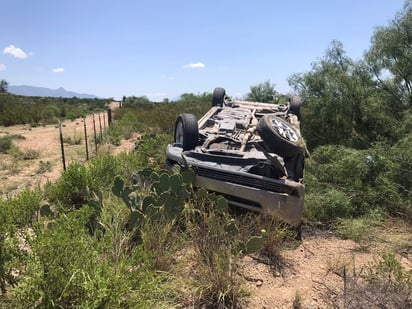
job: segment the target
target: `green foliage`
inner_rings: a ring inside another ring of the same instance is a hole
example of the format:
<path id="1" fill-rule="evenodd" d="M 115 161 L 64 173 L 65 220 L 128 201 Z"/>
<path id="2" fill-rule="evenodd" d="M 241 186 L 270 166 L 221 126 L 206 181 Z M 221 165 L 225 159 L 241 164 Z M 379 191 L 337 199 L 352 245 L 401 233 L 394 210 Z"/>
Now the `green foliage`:
<path id="1" fill-rule="evenodd" d="M 406 141 L 391 147 L 381 144 L 377 144 L 367 150 L 357 150 L 340 146 L 326 146 L 318 147 L 312 154 L 312 158 L 306 163 L 306 185 L 307 191 L 305 216 L 311 220 L 318 220 L 322 222 L 330 222 L 337 218 L 346 218 L 366 214 L 376 208 L 396 214 L 402 212 L 409 215 L 410 205 L 407 199 L 403 198 L 409 196 L 410 188 L 411 170 L 409 162 L 411 154 L 404 147 Z"/>
<path id="2" fill-rule="evenodd" d="M 275 85 L 270 83 L 270 79 L 257 85 L 253 86 L 250 87 L 250 91 L 246 96 L 246 100 L 252 101 L 255 102 L 265 102 L 269 103 L 274 101 L 274 96 L 276 92 L 275 89 Z"/>
<path id="3" fill-rule="evenodd" d="M 13 265 L 13 261 L 16 257 L 18 253 L 18 247 L 16 242 L 15 235 L 17 228 L 13 221 L 10 204 L 0 199 L 0 286 L 2 294 L 4 294 L 7 292 L 7 288 L 6 284 L 11 283 L 13 286 L 16 282 L 12 274 Z"/>
<path id="4" fill-rule="evenodd" d="M 134 156 L 136 161 L 140 162 L 140 169 L 148 167 L 151 168 L 161 169 L 164 168 L 166 159 L 166 146 L 171 143 L 173 140 L 172 136 L 164 134 L 144 134 L 140 139 L 136 145 L 135 150 Z"/>
<path id="5" fill-rule="evenodd" d="M 305 208 L 304 215 L 308 220 L 312 221 L 316 221 L 325 223 L 329 223 L 333 222 L 338 218 L 347 218 L 353 216 L 354 212 L 353 206 L 352 206 L 348 197 L 344 192 L 332 189 L 322 193 L 310 193 L 306 195 L 305 202 Z"/>
<path id="6" fill-rule="evenodd" d="M 123 135 L 123 134 L 128 135 L 132 131 L 136 131 L 140 133 L 157 134 L 161 133 L 168 134 L 173 134 L 175 122 L 178 115 L 183 112 L 192 113 L 199 117 L 203 115 L 211 106 L 211 94 L 207 93 L 198 95 L 190 94 L 182 94 L 180 100 L 170 103 L 157 103 L 147 102 L 135 104 L 125 104 L 123 108 L 116 110 L 114 117 L 119 122 L 115 125 L 121 127 L 117 129 L 118 134 Z M 125 98 L 126 102 L 130 99 L 129 98 Z"/>
<path id="7" fill-rule="evenodd" d="M 0 153 L 6 153 L 11 149 L 13 145 L 12 140 L 13 140 L 12 136 L 8 135 L 7 135 L 0 137 Z"/>
<path id="8" fill-rule="evenodd" d="M 49 183 L 46 188 L 46 194 L 51 202 L 59 203 L 68 208 L 78 207 L 86 204 L 91 198 L 90 186 L 92 183 L 92 179 L 85 166 L 78 163 L 71 163 L 63 173 L 57 182 L 53 184 Z"/>
<path id="9" fill-rule="evenodd" d="M 25 308 L 32 307 L 52 307 L 71 308 L 75 307 L 90 308 L 117 308 L 148 305 L 155 300 L 156 287 L 159 283 L 157 278 L 145 268 L 146 258 L 138 249 L 128 255 L 124 255 L 126 248 L 118 248 L 124 252 L 117 261 L 112 259 L 114 250 L 111 246 L 115 238 L 112 227 L 108 227 L 107 234 L 103 235 L 100 239 L 90 235 L 86 226 L 94 210 L 86 207 L 59 218 L 46 227 L 39 225 L 35 230 L 35 237 L 30 238 L 31 251 L 28 253 L 26 273 L 16 290 L 16 303 Z"/>
<path id="10" fill-rule="evenodd" d="M 196 307 L 204 306 L 227 307 L 236 307 L 240 299 L 246 294 L 239 275 L 239 267 L 238 263 L 241 253 L 241 246 L 238 235 L 239 230 L 234 221 L 232 221 L 224 207 L 220 210 L 217 208 L 220 198 L 213 195 L 208 195 L 205 190 L 201 189 L 196 193 L 192 202 L 187 204 L 185 208 L 186 220 L 187 227 L 195 253 L 194 258 L 197 266 L 194 281 L 190 284 L 194 286 L 195 302 Z M 251 245 L 253 245 L 253 239 Z"/>
<path id="11" fill-rule="evenodd" d="M 41 196 L 40 198 L 39 192 L 24 190 L 15 197 L 5 200 L 0 199 L 0 285 L 2 294 L 7 293 L 7 284 L 10 284 L 12 287 L 17 285 L 18 281 L 14 271 L 22 267 L 21 260 L 25 253 L 22 247 L 22 236 L 24 228 L 31 226 L 35 221 L 35 215 L 40 208 Z"/>
<path id="12" fill-rule="evenodd" d="M 36 218 L 37 212 L 40 210 L 42 198 L 40 191 L 31 191 L 26 189 L 21 192 L 12 198 L 8 199 L 6 202 L 8 205 L 10 213 L 13 219 L 14 224 L 19 227 L 24 227 L 31 226 L 37 221 Z"/>
<path id="13" fill-rule="evenodd" d="M 376 78 L 378 85 L 387 96 L 387 102 L 391 107 L 392 112 L 397 119 L 401 119 L 402 112 L 406 109 L 411 109 L 412 105 L 412 61 L 409 48 L 411 41 L 410 33 L 412 26 L 412 1 L 405 1 L 403 10 L 398 13 L 388 26 L 378 27 L 375 32 L 372 38 L 372 46 L 366 55 L 366 59 L 370 67 Z M 387 79 L 387 72 L 390 72 L 391 77 Z"/>
<path id="14" fill-rule="evenodd" d="M 302 129 L 309 148 L 313 149 L 319 145 L 336 144 L 359 148 L 366 148 L 378 138 L 384 138 L 392 132 L 387 132 L 388 127 L 380 127 L 378 132 L 371 130 L 370 126 L 375 124 L 374 120 L 379 118 L 392 128 L 394 123 L 384 117 L 385 108 L 378 96 L 373 79 L 364 63 L 356 63 L 346 56 L 341 42 L 334 41 L 324 58 L 313 64 L 312 71 L 304 74 L 295 74 L 288 81 L 305 99 L 302 108 Z"/>
<path id="15" fill-rule="evenodd" d="M 345 239 L 349 239 L 353 240 L 358 243 L 363 247 L 367 247 L 374 240 L 375 234 L 374 236 L 372 232 L 374 227 L 381 225 L 384 220 L 384 216 L 381 211 L 377 210 L 372 210 L 371 212 L 363 216 L 356 218 L 337 219 L 336 231 L 338 235 Z"/>
<path id="16" fill-rule="evenodd" d="M 118 158 L 110 154 L 103 154 L 92 158 L 87 165 L 87 174 L 89 174 L 90 183 L 89 185 L 90 189 L 96 192 L 99 190 L 105 190 L 111 187 L 114 179 L 119 172 L 121 162 Z"/>
<path id="17" fill-rule="evenodd" d="M 20 149 L 16 147 L 12 147 L 10 154 L 12 154 L 16 159 L 21 160 L 32 160 L 36 159 L 40 157 L 40 151 L 35 149 L 28 148 L 24 149 Z"/>
<path id="18" fill-rule="evenodd" d="M 58 119 L 73 119 L 82 117 L 94 111 L 99 111 L 103 110 L 108 102 L 107 100 L 99 99 L 60 98 L 44 97 L 36 97 L 18 96 L 10 94 L 2 94 L 0 97 L 0 125 L 9 126 L 19 124 L 30 124 L 34 126 L 45 124 L 56 124 Z"/>

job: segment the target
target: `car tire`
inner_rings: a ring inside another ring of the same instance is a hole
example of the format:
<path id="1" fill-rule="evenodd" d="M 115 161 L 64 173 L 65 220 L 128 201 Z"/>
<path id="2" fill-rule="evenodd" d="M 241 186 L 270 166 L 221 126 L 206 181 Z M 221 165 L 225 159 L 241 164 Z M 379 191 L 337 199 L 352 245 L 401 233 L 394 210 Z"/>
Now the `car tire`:
<path id="1" fill-rule="evenodd" d="M 223 106 L 224 100 L 226 95 L 225 90 L 226 89 L 218 87 L 214 89 L 212 99 L 212 106 L 216 106 L 221 107 Z"/>
<path id="2" fill-rule="evenodd" d="M 286 158 L 292 157 L 302 150 L 301 146 L 303 142 L 298 130 L 294 128 L 285 120 L 273 114 L 267 114 L 262 117 L 259 121 L 257 126 L 257 130 L 260 136 L 263 140 L 265 145 L 268 150 Z"/>
<path id="3" fill-rule="evenodd" d="M 302 101 L 301 96 L 296 95 L 289 98 L 289 112 L 294 114 L 298 117 L 299 121 L 301 117 L 300 110 L 302 103 Z"/>
<path id="4" fill-rule="evenodd" d="M 184 113 L 179 115 L 176 121 L 175 125 L 174 136 L 174 140 L 175 144 L 179 144 L 183 149 L 184 151 L 193 149 L 197 146 L 199 133 L 198 124 L 196 116 L 188 113 Z"/>

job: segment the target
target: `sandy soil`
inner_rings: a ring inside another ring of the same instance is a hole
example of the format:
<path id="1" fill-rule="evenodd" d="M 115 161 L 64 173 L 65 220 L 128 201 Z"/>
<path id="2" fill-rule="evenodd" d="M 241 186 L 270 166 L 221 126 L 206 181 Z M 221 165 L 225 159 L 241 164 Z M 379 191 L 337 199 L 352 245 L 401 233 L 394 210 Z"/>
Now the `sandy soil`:
<path id="1" fill-rule="evenodd" d="M 303 232 L 303 242 L 294 248 L 282 252 L 281 266 L 276 269 L 252 257 L 245 257 L 242 262 L 244 275 L 252 295 L 247 308 L 293 308 L 293 302 L 298 303 L 302 306 L 294 308 L 333 308 L 334 303 L 342 307 L 343 283 L 342 270 L 344 266 L 360 271 L 365 265 L 376 260 L 379 254 L 388 250 L 396 252 L 399 260 L 409 270 L 412 266 L 412 230 L 411 226 L 395 223 L 392 227 L 386 226 L 384 230 L 374 232 L 381 237 L 368 247 L 361 250 L 358 244 L 349 240 L 342 240 L 327 232 L 314 232 L 307 228 Z M 63 168 L 58 126 L 47 126 L 34 128 L 27 126 L 16 126 L 12 127 L 0 127 L 0 135 L 13 134 L 23 137 L 15 140 L 15 145 L 22 149 L 34 149 L 40 153 L 40 157 L 34 160 L 17 160 L 9 155 L 0 155 L 0 192 L 3 197 L 25 188 L 31 188 L 44 185 L 48 181 L 55 181 L 59 176 Z M 85 162 L 86 154 L 84 139 L 84 126 L 83 119 L 76 120 L 64 122 L 62 127 L 63 135 L 74 138 L 80 136 L 84 141 L 79 145 L 64 144 L 67 165 L 71 161 Z M 88 116 L 86 122 L 89 138 L 89 150 L 91 156 L 95 150 L 93 141 L 93 116 Z M 115 153 L 122 151 L 129 151 L 135 140 L 122 141 L 121 145 L 115 149 L 109 149 Z M 45 172 L 39 170 L 44 162 L 49 162 L 50 170 Z M 100 131 L 99 114 L 94 117 L 98 135 Z M 107 118 L 100 114 L 103 130 L 107 125 Z"/>
<path id="2" fill-rule="evenodd" d="M 54 181 L 59 177 L 63 169 L 63 163 L 59 129 L 58 125 L 51 125 L 35 127 L 28 125 L 20 125 L 9 127 L 0 127 L 0 137 L 6 135 L 15 135 L 19 137 L 13 140 L 14 145 L 18 147 L 21 151 L 33 150 L 39 152 L 39 158 L 32 160 L 18 160 L 11 155 L 0 154 L 0 196 L 4 196 L 16 193 L 25 188 L 34 188 L 38 186 L 42 186 L 48 181 Z M 81 162 L 86 162 L 86 149 L 84 129 L 84 120 L 86 123 L 86 128 L 88 139 L 88 146 L 89 158 L 96 154 L 96 150 L 94 140 L 94 130 L 97 137 L 108 128 L 108 118 L 106 113 L 94 114 L 94 125 L 93 122 L 93 115 L 90 115 L 84 119 L 79 118 L 72 121 L 64 121 L 62 124 L 62 132 L 64 140 L 69 138 L 73 140 L 77 139 L 81 139 L 81 143 L 77 145 L 69 143 L 64 143 L 65 164 L 67 168 L 69 163 L 74 161 Z M 130 150 L 135 141 L 132 139 L 122 141 L 121 145 L 117 147 L 105 145 L 100 145 L 98 151 L 111 151 L 115 153 Z M 113 102 L 110 109 L 115 110 L 118 106 L 118 102 Z M 41 170 L 46 164 L 50 166 L 48 171 Z"/>

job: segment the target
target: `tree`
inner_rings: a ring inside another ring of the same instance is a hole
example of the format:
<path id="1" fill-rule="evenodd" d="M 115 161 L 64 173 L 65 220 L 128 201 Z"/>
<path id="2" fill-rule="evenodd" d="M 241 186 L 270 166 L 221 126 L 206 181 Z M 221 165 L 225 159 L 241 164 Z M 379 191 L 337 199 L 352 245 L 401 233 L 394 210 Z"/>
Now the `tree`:
<path id="1" fill-rule="evenodd" d="M 302 130 L 308 145 L 312 150 L 315 146 L 333 144 L 359 148 L 368 148 L 373 141 L 393 133 L 391 129 L 393 125 L 392 120 L 388 118 L 381 98 L 370 73 L 366 65 L 362 62 L 355 62 L 346 56 L 342 43 L 338 41 L 333 41 L 324 58 L 313 64 L 312 70 L 304 74 L 295 74 L 289 80 L 289 84 L 305 98 L 302 107 Z"/>
<path id="2" fill-rule="evenodd" d="M 0 83 L 0 93 L 7 93 L 8 91 L 8 87 L 9 83 L 5 80 L 1 80 Z"/>
<path id="3" fill-rule="evenodd" d="M 395 117 L 399 119 L 402 115 L 405 109 L 410 109 L 412 106 L 412 1 L 409 0 L 405 2 L 403 10 L 399 12 L 389 26 L 377 28 L 371 40 L 372 44 L 370 49 L 366 54 L 365 58 L 370 68 L 376 79 L 378 87 L 385 93 L 387 97 L 386 102 L 390 104 Z"/>
<path id="4" fill-rule="evenodd" d="M 264 82 L 254 86 L 250 86 L 250 91 L 246 96 L 246 100 L 250 101 L 261 102 L 273 102 L 273 97 L 276 92 L 275 89 L 275 84 L 271 84 L 269 80 L 264 81 Z"/>

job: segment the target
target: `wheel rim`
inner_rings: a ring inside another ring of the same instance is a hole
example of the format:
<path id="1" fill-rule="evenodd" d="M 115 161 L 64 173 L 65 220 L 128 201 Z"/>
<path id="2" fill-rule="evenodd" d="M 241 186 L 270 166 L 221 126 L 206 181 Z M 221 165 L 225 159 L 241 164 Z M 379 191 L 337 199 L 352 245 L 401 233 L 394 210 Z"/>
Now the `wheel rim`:
<path id="1" fill-rule="evenodd" d="M 293 142 L 297 142 L 299 138 L 295 130 L 286 124 L 282 122 L 275 118 L 271 122 L 273 127 L 277 132 L 280 136 L 289 141 Z"/>
<path id="2" fill-rule="evenodd" d="M 180 120 L 179 120 L 176 125 L 175 136 L 175 143 L 182 145 L 183 145 L 183 134 L 184 136 L 183 122 Z"/>

